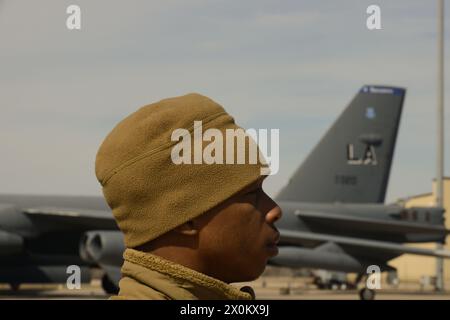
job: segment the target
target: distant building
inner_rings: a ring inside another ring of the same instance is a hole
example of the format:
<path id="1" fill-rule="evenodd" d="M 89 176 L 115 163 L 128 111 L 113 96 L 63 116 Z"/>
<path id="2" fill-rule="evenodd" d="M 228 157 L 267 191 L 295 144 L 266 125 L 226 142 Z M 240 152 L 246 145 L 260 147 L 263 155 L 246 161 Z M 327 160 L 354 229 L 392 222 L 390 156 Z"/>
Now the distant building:
<path id="1" fill-rule="evenodd" d="M 404 255 L 391 261 L 390 264 L 397 269 L 397 275 L 400 283 L 411 283 L 424 284 L 434 279 L 436 267 L 436 258 L 412 255 Z M 435 206 L 435 195 L 436 185 L 434 180 L 433 182 L 432 193 L 422 194 L 399 200 L 402 203 L 407 207 L 420 206 Z M 444 185 L 443 196 L 445 212 L 445 220 L 446 228 L 450 230 L 450 177 L 444 177 Z M 450 259 L 444 259 L 444 265 L 445 287 L 446 291 L 450 289 Z M 435 248 L 437 243 L 427 243 L 425 244 L 412 244 L 416 247 L 429 248 Z M 444 249 L 450 250 L 450 236 L 448 236 Z"/>

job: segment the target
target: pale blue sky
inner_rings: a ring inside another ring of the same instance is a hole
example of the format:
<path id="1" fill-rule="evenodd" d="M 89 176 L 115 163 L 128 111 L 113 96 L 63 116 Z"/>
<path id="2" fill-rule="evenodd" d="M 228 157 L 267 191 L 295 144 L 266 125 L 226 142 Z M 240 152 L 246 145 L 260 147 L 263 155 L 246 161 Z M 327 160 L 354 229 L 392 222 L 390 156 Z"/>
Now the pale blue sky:
<path id="1" fill-rule="evenodd" d="M 83 1 L 50 0 L 46 1 L 0 0 L 0 103 L 1 193 L 89 194 L 100 195 L 101 191 L 94 174 L 94 159 L 98 147 L 105 136 L 119 120 L 141 106 L 166 97 L 196 92 L 209 96 L 223 105 L 246 128 L 280 128 L 281 149 L 279 173 L 265 181 L 266 190 L 273 195 L 285 184 L 292 173 L 363 84 L 385 84 L 406 87 L 407 93 L 387 198 L 390 202 L 397 198 L 430 191 L 435 168 L 436 43 L 436 1 L 372 1 L 356 0 L 334 1 L 307 1 L 261 0 L 239 1 L 221 0 L 113 1 L 109 0 Z M 82 9 L 82 31 L 70 31 L 65 28 L 66 6 L 77 3 Z M 366 9 L 371 3 L 381 6 L 382 30 L 370 31 L 366 28 Z M 446 47 L 446 63 L 449 56 L 449 8 L 447 8 Z M 448 127 L 446 133 L 447 158 L 445 172 L 449 174 L 449 131 Z M 450 123 L 448 106 L 445 114 L 447 127 Z"/>

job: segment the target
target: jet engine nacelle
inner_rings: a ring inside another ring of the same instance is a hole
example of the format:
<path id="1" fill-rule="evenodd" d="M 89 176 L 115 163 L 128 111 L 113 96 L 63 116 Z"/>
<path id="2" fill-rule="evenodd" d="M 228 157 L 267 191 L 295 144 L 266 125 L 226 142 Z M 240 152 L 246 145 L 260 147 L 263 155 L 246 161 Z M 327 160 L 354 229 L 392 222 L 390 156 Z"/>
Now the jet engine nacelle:
<path id="1" fill-rule="evenodd" d="M 101 265 L 108 265 L 121 266 L 123 262 L 122 255 L 125 248 L 123 234 L 118 231 L 91 231 L 86 233 L 81 237 L 80 250 L 80 255 L 83 260 Z"/>

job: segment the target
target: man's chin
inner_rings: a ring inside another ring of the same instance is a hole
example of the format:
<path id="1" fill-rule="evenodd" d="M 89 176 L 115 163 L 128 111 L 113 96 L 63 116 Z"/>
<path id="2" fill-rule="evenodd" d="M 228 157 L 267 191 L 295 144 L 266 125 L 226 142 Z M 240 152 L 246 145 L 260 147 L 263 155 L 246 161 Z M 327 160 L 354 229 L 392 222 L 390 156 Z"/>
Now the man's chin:
<path id="1" fill-rule="evenodd" d="M 261 276 L 265 269 L 266 265 L 266 263 L 265 263 L 262 265 L 257 269 L 255 268 L 252 273 L 248 273 L 247 275 L 242 275 L 244 276 L 240 277 L 240 280 L 233 282 L 250 282 L 256 280 Z"/>
<path id="2" fill-rule="evenodd" d="M 267 245 L 265 248 L 267 253 L 269 257 L 273 257 L 277 255 L 279 251 L 278 246 L 275 244 L 270 244 L 272 245 Z"/>

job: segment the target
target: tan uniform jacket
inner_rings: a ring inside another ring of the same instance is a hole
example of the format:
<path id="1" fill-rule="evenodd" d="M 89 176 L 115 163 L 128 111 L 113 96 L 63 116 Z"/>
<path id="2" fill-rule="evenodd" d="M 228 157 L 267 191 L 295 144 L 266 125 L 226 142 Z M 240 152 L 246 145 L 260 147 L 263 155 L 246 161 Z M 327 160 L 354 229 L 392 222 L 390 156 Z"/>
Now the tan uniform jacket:
<path id="1" fill-rule="evenodd" d="M 133 299 L 194 300 L 198 299 L 219 300 L 249 300 L 254 299 L 254 293 L 251 287 L 244 287 L 240 290 L 233 286 L 219 280 L 213 278 L 201 273 L 151 254 L 131 249 L 126 249 L 124 256 L 125 261 L 122 267 L 122 278 L 119 283 L 120 291 L 118 296 L 113 296 L 109 299 L 115 300 L 122 299 Z"/>

